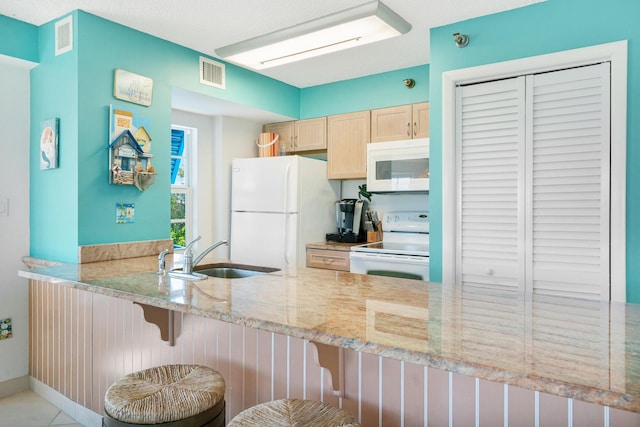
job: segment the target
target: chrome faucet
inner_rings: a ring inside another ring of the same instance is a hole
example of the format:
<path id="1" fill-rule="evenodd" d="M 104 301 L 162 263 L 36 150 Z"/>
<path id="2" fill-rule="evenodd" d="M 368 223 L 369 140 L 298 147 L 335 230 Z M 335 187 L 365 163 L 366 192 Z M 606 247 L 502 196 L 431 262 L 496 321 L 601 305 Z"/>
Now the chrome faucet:
<path id="1" fill-rule="evenodd" d="M 170 249 L 165 249 L 159 254 L 158 259 L 158 270 L 157 274 L 160 275 L 164 275 L 166 271 L 166 263 L 165 259 L 166 255 L 170 253 Z"/>
<path id="2" fill-rule="evenodd" d="M 213 250 L 222 245 L 228 244 L 228 240 L 221 240 L 213 244 L 207 248 L 199 255 L 194 259 L 194 257 L 192 249 L 192 245 L 199 240 L 200 240 L 201 236 L 199 236 L 191 242 L 185 247 L 183 259 L 183 273 L 189 274 L 193 274 L 193 268 L 209 253 Z"/>

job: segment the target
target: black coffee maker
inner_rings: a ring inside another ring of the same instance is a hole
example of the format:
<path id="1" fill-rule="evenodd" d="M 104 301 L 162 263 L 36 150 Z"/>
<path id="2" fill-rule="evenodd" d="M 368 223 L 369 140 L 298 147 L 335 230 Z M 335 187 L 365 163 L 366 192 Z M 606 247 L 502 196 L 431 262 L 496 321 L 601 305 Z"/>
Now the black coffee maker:
<path id="1" fill-rule="evenodd" d="M 367 207 L 367 202 L 360 199 L 343 199 L 335 202 L 335 210 L 337 233 L 330 233 L 326 234 L 326 241 L 350 243 L 363 242 L 366 240 L 366 233 L 364 229 L 365 214 Z"/>

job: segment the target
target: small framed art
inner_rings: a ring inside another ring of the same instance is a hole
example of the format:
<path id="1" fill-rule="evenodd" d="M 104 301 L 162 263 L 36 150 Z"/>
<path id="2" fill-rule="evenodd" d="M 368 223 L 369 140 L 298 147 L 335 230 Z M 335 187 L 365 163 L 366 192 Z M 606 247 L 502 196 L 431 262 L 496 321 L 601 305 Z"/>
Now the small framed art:
<path id="1" fill-rule="evenodd" d="M 120 69 L 116 69 L 114 75 L 114 96 L 115 98 L 146 106 L 150 106 L 152 102 L 153 79 Z"/>
<path id="2" fill-rule="evenodd" d="M 59 122 L 59 118 L 55 118 L 42 121 L 41 125 L 40 152 L 40 170 L 58 168 L 58 142 Z"/>

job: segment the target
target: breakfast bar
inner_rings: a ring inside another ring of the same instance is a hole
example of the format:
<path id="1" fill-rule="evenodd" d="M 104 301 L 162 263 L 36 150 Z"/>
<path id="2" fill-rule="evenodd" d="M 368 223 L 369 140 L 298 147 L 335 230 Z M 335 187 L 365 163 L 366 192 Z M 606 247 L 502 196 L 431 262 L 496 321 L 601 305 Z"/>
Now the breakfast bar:
<path id="1" fill-rule="evenodd" d="M 601 421 L 603 416 L 637 426 L 640 416 L 640 306 L 542 296 L 319 269 L 299 268 L 234 279 L 214 278 L 194 282 L 157 274 L 157 256 L 78 264 L 43 264 L 22 270 L 19 275 L 30 280 L 32 347 L 31 375 L 98 414 L 102 411 L 100 393 L 112 379 L 126 371 L 162 361 L 158 354 L 167 350 L 171 361 L 211 360 L 207 341 L 216 337 L 215 364 L 228 359 L 229 407 L 229 417 L 257 401 L 300 393 L 344 406 L 363 419 L 387 420 L 383 425 L 420 425 L 442 420 L 457 424 L 467 417 L 494 420 L 534 417 L 567 417 Z M 309 343 L 318 343 L 321 365 L 323 349 L 334 349 L 338 365 L 328 367 L 315 396 L 307 382 L 299 388 L 293 384 L 298 360 L 304 360 L 300 371 L 306 382 L 319 381 L 306 362 Z M 54 322 L 62 322 L 76 339 L 91 342 L 90 350 L 79 350 L 83 343 L 55 343 Z M 251 354 L 267 345 L 269 352 L 270 391 L 260 381 L 264 364 Z M 137 325 L 140 313 L 162 328 L 169 326 L 171 341 L 148 325 Z M 379 379 L 375 384 L 376 397 L 368 401 L 369 373 Z M 92 364 L 85 363 L 81 352 L 92 351 Z M 116 352 L 125 353 L 124 362 L 113 362 Z M 243 382 L 235 388 L 236 369 L 240 370 Z M 158 312 L 170 315 L 171 322 L 153 320 L 153 316 L 168 319 Z M 75 382 L 87 382 L 83 394 Z M 145 353 L 145 342 L 158 351 Z M 65 372 L 53 375 L 56 363 Z M 235 334 L 242 334 L 241 350 Z M 287 360 L 281 372 L 279 358 Z M 201 322 L 216 322 L 216 329 Z M 80 369 L 88 379 L 78 379 Z M 255 335 L 253 344 L 244 338 Z M 221 336 L 221 324 L 228 329 Z"/>

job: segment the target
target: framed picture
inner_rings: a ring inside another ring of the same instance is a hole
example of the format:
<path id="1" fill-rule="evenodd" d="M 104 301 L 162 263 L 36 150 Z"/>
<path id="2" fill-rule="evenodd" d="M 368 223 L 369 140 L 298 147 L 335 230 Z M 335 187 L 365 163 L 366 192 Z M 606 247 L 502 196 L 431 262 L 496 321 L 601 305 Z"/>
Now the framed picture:
<path id="1" fill-rule="evenodd" d="M 114 97 L 123 100 L 146 106 L 150 106 L 152 102 L 153 79 L 119 69 L 116 69 L 114 75 Z"/>
<path id="2" fill-rule="evenodd" d="M 41 122 L 40 154 L 40 170 L 58 168 L 58 142 L 59 122 L 58 118 L 46 120 Z"/>
<path id="3" fill-rule="evenodd" d="M 116 223 L 120 224 L 135 223 L 135 207 L 134 203 L 116 203 Z"/>

